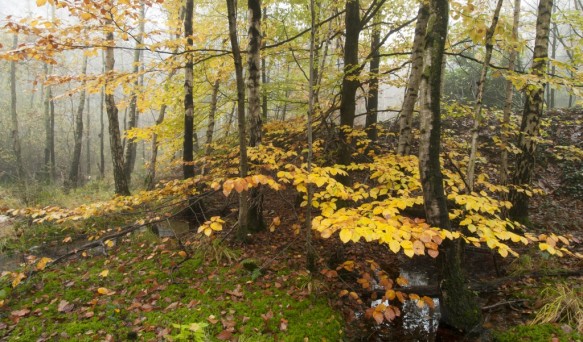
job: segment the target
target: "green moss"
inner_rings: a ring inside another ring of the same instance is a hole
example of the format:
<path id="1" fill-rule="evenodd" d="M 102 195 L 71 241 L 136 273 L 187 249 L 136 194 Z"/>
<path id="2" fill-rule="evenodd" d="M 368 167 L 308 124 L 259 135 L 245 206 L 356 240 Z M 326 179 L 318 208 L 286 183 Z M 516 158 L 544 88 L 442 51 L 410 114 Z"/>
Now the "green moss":
<path id="1" fill-rule="evenodd" d="M 235 335 L 246 341 L 301 341 L 305 337 L 317 341 L 342 339 L 342 318 L 329 307 L 325 298 L 304 298 L 290 291 L 291 286 L 297 289 L 300 285 L 296 277 L 289 277 L 280 288 L 262 286 L 275 278 L 251 281 L 248 270 L 219 264 L 212 256 L 199 253 L 175 268 L 182 259 L 173 246 L 162 247 L 132 238 L 117 245 L 107 257 L 101 255 L 73 261 L 44 271 L 24 282 L 10 293 L 1 321 L 12 326 L 9 312 L 26 308 L 31 312 L 20 319 L 6 340 L 31 341 L 50 336 L 59 340 L 82 341 L 103 340 L 107 334 L 112 334 L 116 340 L 125 340 L 129 332 L 138 331 L 138 340 L 159 340 L 158 332 L 170 328 L 170 334 L 178 333 L 172 324 L 210 323 L 205 331 L 212 339 L 223 330 L 222 320 L 229 319 L 235 322 Z M 75 306 L 70 312 L 59 312 L 58 306 L 62 299 Z M 109 295 L 101 295 L 96 291 L 100 286 L 116 293 Z M 262 316 L 271 311 L 274 317 L 266 321 Z M 147 307 L 137 308 L 131 306 L 136 301 Z M 105 269 L 110 270 L 106 278 L 99 274 Z M 282 331 L 280 327 L 281 322 L 287 322 L 287 328 Z M 236 291 L 237 295 L 228 294 Z"/>
<path id="2" fill-rule="evenodd" d="M 570 333 L 565 333 L 559 326 L 552 324 L 542 324 L 538 325 L 516 326 L 506 331 L 496 332 L 494 335 L 494 340 L 500 342 L 515 342 L 519 341 L 540 342 L 550 342 L 553 337 L 557 337 L 561 341 L 581 341 L 582 335 L 574 331 Z"/>

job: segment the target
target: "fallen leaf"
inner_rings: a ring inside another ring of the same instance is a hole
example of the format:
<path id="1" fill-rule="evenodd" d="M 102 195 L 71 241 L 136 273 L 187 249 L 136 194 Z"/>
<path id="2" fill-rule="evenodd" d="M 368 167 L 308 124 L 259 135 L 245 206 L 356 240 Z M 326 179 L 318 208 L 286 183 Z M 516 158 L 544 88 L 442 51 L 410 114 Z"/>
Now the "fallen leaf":
<path id="1" fill-rule="evenodd" d="M 272 317 L 273 319 L 273 311 L 269 310 L 271 311 L 269 311 L 265 314 L 261 314 L 261 316 L 265 322 L 269 321 Z"/>
<path id="2" fill-rule="evenodd" d="M 101 271 L 99 275 L 104 278 L 108 276 L 109 272 L 109 270 L 105 269 L 107 270 L 103 270 L 102 273 Z"/>
<path id="3" fill-rule="evenodd" d="M 57 308 L 58 312 L 60 312 L 67 313 L 72 311 L 74 307 L 74 305 L 65 300 L 61 300 L 59 303 Z"/>
<path id="4" fill-rule="evenodd" d="M 288 325 L 288 320 L 287 320 L 283 318 L 280 319 L 279 330 L 282 331 L 287 331 Z"/>
<path id="5" fill-rule="evenodd" d="M 219 322 L 219 321 L 214 315 L 210 315 L 207 319 L 210 323 L 214 325 L 215 324 Z"/>
<path id="6" fill-rule="evenodd" d="M 11 316 L 16 317 L 23 317 L 30 313 L 30 310 L 28 309 L 22 309 L 20 310 L 12 311 L 11 314 Z"/>
<path id="7" fill-rule="evenodd" d="M 231 339 L 233 335 L 232 331 L 228 330 L 223 330 L 222 332 L 217 335 L 216 336 L 217 339 L 222 340 L 229 340 Z"/>

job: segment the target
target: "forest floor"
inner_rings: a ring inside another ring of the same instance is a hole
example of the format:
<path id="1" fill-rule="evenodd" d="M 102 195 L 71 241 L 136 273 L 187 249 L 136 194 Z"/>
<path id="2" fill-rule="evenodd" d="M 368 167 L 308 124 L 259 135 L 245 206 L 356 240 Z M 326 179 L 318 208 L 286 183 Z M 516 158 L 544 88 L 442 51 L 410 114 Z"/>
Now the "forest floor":
<path id="1" fill-rule="evenodd" d="M 295 192 L 266 190 L 264 208 L 268 230 L 255 234 L 247 244 L 236 241 L 234 231 L 236 200 L 226 201 L 221 193 L 206 199 L 209 216 L 220 214 L 227 221 L 226 228 L 210 238 L 189 229 L 187 224 L 176 218 L 155 227 L 158 235 L 147 229 L 125 234 L 88 249 L 82 247 L 97 235 L 120 231 L 128 218 L 120 215 L 73 223 L 67 230 L 53 224 L 32 225 L 0 215 L 0 270 L 11 270 L 0 277 L 0 340 L 15 341 L 71 340 L 76 341 L 176 340 L 285 341 L 467 341 L 474 340 L 440 325 L 436 262 L 428 256 L 417 256 L 412 259 L 391 253 L 386 246 L 373 243 L 342 243 L 336 235 L 326 239 L 314 236 L 318 273 L 306 272 L 305 235 L 298 230 L 303 210 L 296 206 Z M 504 258 L 485 249 L 467 247 L 465 263 L 469 285 L 479 295 L 484 317 L 480 341 L 581 341 L 583 326 L 582 260 L 573 258 L 558 258 L 533 248 L 518 250 L 521 256 Z M 531 230 L 536 233 L 571 234 L 573 251 L 583 252 L 583 193 L 580 161 L 558 161 L 548 156 L 556 151 L 549 145 L 539 165 L 537 185 L 548 193 L 531 201 Z M 398 285 L 402 291 L 433 298 L 433 305 L 418 306 L 410 299 L 399 305 L 402 314 L 391 322 L 378 325 L 365 313 L 369 307 L 379 304 L 376 292 L 381 270 L 394 279 L 400 276 L 409 280 Z M 43 204 L 71 206 L 108 198 L 110 187 L 94 182 L 76 192 L 65 194 L 59 189 L 40 189 L 37 198 Z M 17 190 L 0 188 L 0 209 L 15 207 Z M 75 255 L 49 267 L 39 267 L 43 257 L 55 258 L 76 251 Z M 555 129 L 553 140 L 576 133 Z M 13 277 L 19 273 L 26 277 L 15 281 Z"/>

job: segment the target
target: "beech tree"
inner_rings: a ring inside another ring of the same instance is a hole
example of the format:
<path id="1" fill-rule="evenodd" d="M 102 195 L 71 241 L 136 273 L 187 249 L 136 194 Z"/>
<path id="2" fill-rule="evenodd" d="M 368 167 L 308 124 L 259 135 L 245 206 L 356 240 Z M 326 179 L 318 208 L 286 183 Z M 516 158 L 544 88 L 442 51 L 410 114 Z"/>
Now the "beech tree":
<path id="1" fill-rule="evenodd" d="M 73 155 L 69 175 L 67 187 L 77 188 L 79 185 L 79 176 L 81 156 L 83 133 L 83 114 L 85 102 L 86 91 L 84 88 L 80 94 L 79 102 L 77 111 L 75 115 L 74 147 Z M 86 77 L 88 60 L 87 56 L 83 56 L 82 75 Z M 82 80 L 82 87 L 86 86 L 86 81 Z"/>
<path id="2" fill-rule="evenodd" d="M 424 44 L 423 61 L 423 71 L 420 82 L 420 116 L 419 169 L 423 191 L 423 201 L 428 224 L 448 230 L 453 230 L 449 217 L 440 162 L 441 128 L 441 91 L 444 51 L 448 28 L 449 8 L 447 0 L 432 0 L 430 4 L 430 19 Z M 467 287 L 462 268 L 462 257 L 463 245 L 462 239 L 443 241 L 442 250 L 438 257 L 440 277 L 441 299 L 443 304 L 442 313 L 444 321 L 452 326 L 468 332 L 480 324 L 481 318 L 481 310 L 477 304 L 475 296 Z"/>
<path id="3" fill-rule="evenodd" d="M 511 218 L 523 222 L 528 221 L 528 208 L 529 198 L 525 191 L 516 187 L 527 187 L 530 185 L 534 169 L 537 144 L 537 139 L 540 135 L 540 123 L 543 113 L 545 83 L 544 79 L 547 68 L 549 37 L 553 0 L 540 0 L 538 7 L 533 59 L 531 70 L 531 74 L 534 80 L 526 89 L 526 100 L 522 117 L 518 143 L 518 147 L 522 152 L 517 156 L 516 165 L 511 182 L 515 187 L 511 187 L 510 198 L 512 205 L 509 214 Z"/>

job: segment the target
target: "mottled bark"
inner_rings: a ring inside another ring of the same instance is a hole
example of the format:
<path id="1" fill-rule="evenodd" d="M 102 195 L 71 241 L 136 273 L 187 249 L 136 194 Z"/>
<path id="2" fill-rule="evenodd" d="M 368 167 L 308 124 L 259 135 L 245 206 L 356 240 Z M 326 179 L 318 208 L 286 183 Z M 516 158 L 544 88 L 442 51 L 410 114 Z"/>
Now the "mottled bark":
<path id="1" fill-rule="evenodd" d="M 432 0 L 430 6 L 431 16 L 428 23 L 428 30 L 424 44 L 423 61 L 423 71 L 420 82 L 420 128 L 419 165 L 424 201 L 424 206 L 428 223 L 432 226 L 450 230 L 452 229 L 448 214 L 447 204 L 443 184 L 440 162 L 441 126 L 440 109 L 442 74 L 442 64 L 448 25 L 448 0 Z M 459 239 L 454 241 L 448 240 L 443 242 L 438 259 L 441 292 L 442 314 L 442 320 L 449 325 L 464 331 L 469 332 L 480 324 L 481 312 L 474 294 L 467 289 L 461 264 L 463 247 Z"/>
<path id="2" fill-rule="evenodd" d="M 19 181 L 22 182 L 25 180 L 25 173 L 23 164 L 19 132 L 19 127 L 17 109 L 16 79 L 16 73 L 17 61 L 11 61 L 10 66 L 10 92 L 11 96 L 10 109 L 12 125 L 12 137 L 13 149 L 16 161 L 17 176 Z M 18 48 L 18 35 L 14 33 L 13 40 L 13 49 Z"/>
<path id="3" fill-rule="evenodd" d="M 526 100 L 522 117 L 521 126 L 518 143 L 518 148 L 522 151 L 517 157 L 516 167 L 512 179 L 512 184 L 521 187 L 530 185 L 534 168 L 537 143 L 536 142 L 539 135 L 540 121 L 543 113 L 544 91 L 545 85 L 542 79 L 546 72 L 548 53 L 549 33 L 551 18 L 551 13 L 553 4 L 553 0 L 540 0 L 538 8 L 535 43 L 531 75 L 538 81 L 529 85 L 526 89 Z M 509 212 L 510 217 L 521 222 L 528 222 L 528 207 L 529 199 L 525 192 L 519 192 L 513 186 L 510 193 L 510 200 L 513 205 Z"/>
<path id="4" fill-rule="evenodd" d="M 90 98 L 90 94 L 87 95 L 86 104 L 86 114 L 87 112 L 86 121 L 87 125 L 86 126 L 86 176 L 89 177 L 91 176 L 91 109 L 90 105 L 91 103 Z"/>
<path id="5" fill-rule="evenodd" d="M 245 100 L 245 82 L 243 76 L 243 68 L 240 48 L 237 37 L 237 13 L 236 0 L 226 0 L 228 13 L 229 33 L 235 68 L 237 91 L 237 111 L 239 135 L 239 147 L 240 151 L 239 166 L 239 173 L 240 177 L 246 177 L 248 173 L 247 142 L 246 137 Z M 248 240 L 248 234 L 249 230 L 248 221 L 248 214 L 249 204 L 247 191 L 242 191 L 239 195 L 239 204 L 238 227 L 237 235 L 239 239 L 244 241 Z"/>
<path id="6" fill-rule="evenodd" d="M 248 34 L 249 38 L 248 57 L 247 85 L 248 93 L 248 103 L 249 131 L 250 137 L 249 142 L 249 146 L 258 146 L 261 142 L 261 133 L 262 125 L 260 101 L 260 70 L 261 24 L 261 0 L 248 0 L 248 11 L 249 25 Z"/>
<path id="7" fill-rule="evenodd" d="M 113 172 L 115 187 L 115 193 L 119 195 L 129 195 L 130 193 L 128 184 L 124 172 L 124 168 L 123 151 L 119 126 L 118 111 L 113 93 L 115 89 L 107 89 L 107 84 L 106 82 L 105 101 L 109 127 L 110 145 L 113 168 Z M 105 73 L 109 76 L 113 73 L 115 61 L 114 56 L 114 48 L 115 44 L 113 32 L 106 32 L 106 39 L 107 47 L 105 50 Z M 109 20 L 105 23 L 108 25 L 113 25 L 113 21 Z"/>
<path id="8" fill-rule="evenodd" d="M 378 136 L 376 125 L 378 118 L 379 90 L 379 81 L 378 77 L 380 64 L 380 15 L 375 16 L 374 24 L 372 29 L 371 50 L 372 54 L 370 64 L 370 76 L 368 96 L 367 111 L 365 126 L 368 138 L 373 141 L 376 141 Z"/>
<path id="9" fill-rule="evenodd" d="M 470 192 L 473 191 L 475 174 L 475 166 L 476 162 L 479 133 L 483 117 L 482 116 L 483 98 L 486 84 L 486 80 L 494 46 L 493 37 L 498 23 L 500 11 L 502 6 L 503 0 L 498 0 L 493 16 L 491 24 L 486 32 L 485 39 L 485 46 L 486 50 L 484 60 L 482 66 L 480 77 L 477 84 L 476 102 L 474 108 L 474 122 L 472 130 L 471 143 L 471 147 L 467 171 L 467 184 Z"/>
<path id="10" fill-rule="evenodd" d="M 514 86 L 511 80 L 506 80 L 506 88 L 505 101 L 503 111 L 503 118 L 501 130 L 501 140 L 502 148 L 501 153 L 500 176 L 500 182 L 502 185 L 506 185 L 508 180 L 508 152 L 507 147 L 508 143 L 510 118 L 512 112 L 514 92 Z M 520 18 L 520 14 L 521 0 L 514 0 L 513 22 L 512 35 L 513 42 L 518 40 L 518 29 Z M 517 52 L 516 47 L 513 46 L 509 56 L 508 67 L 509 72 L 514 72 L 516 66 Z"/>
<path id="11" fill-rule="evenodd" d="M 187 53 L 186 56 L 185 76 L 184 91 L 185 89 L 184 104 L 185 113 L 184 120 L 183 158 L 183 176 L 185 180 L 194 176 L 194 171 L 193 158 L 194 152 L 193 148 L 194 144 L 194 114 L 193 91 L 193 81 L 194 77 L 193 70 L 193 53 Z M 184 34 L 187 41 L 186 50 L 192 49 L 193 45 L 193 0 L 185 0 Z"/>
<path id="12" fill-rule="evenodd" d="M 65 187 L 77 188 L 79 184 L 80 162 L 81 158 L 83 135 L 83 116 L 86 92 L 85 88 L 86 82 L 84 78 L 81 85 L 83 89 L 80 93 L 79 105 L 75 117 L 74 142 L 74 148 L 68 182 Z M 84 56 L 82 66 L 82 75 L 85 76 L 87 72 L 87 56 Z"/>
<path id="13" fill-rule="evenodd" d="M 140 63 L 141 51 L 139 50 L 142 44 L 145 28 L 145 23 L 144 19 L 145 15 L 145 6 L 143 1 L 141 1 L 140 6 L 139 31 L 136 41 L 136 47 L 134 50 L 132 69 L 133 74 L 136 76 L 140 69 Z M 134 169 L 136 158 L 137 143 L 132 139 L 127 139 L 124 152 L 124 173 L 127 179 L 128 184 L 131 184 L 131 175 Z M 130 97 L 128 126 L 127 129 L 130 129 L 138 127 L 138 120 L 139 120 L 137 108 L 137 91 L 140 84 L 139 77 L 136 77 Z"/>
<path id="14" fill-rule="evenodd" d="M 412 124 L 414 108 L 417 101 L 420 79 L 423 68 L 423 57 L 424 41 L 427 29 L 427 23 L 429 16 L 429 3 L 422 2 L 419 7 L 411 57 L 411 67 L 402 109 L 399 116 L 399 130 L 398 155 L 410 155 L 412 140 Z"/>
<path id="15" fill-rule="evenodd" d="M 261 40 L 261 17 L 262 13 L 260 0 L 248 0 L 248 13 L 249 23 L 248 34 L 249 38 L 248 57 L 248 77 L 247 81 L 249 128 L 250 133 L 249 142 L 249 147 L 255 147 L 261 145 L 262 135 L 262 123 L 260 101 L 260 64 L 261 58 L 260 54 Z M 249 192 L 248 229 L 253 232 L 261 231 L 267 228 L 263 216 L 263 196 L 260 188 L 253 188 Z"/>
<path id="16" fill-rule="evenodd" d="M 44 160 L 44 171 L 46 180 L 52 183 L 55 177 L 55 159 L 54 154 L 55 150 L 54 147 L 55 143 L 54 130 L 54 115 L 55 117 L 53 94 L 51 85 L 47 85 L 46 88 L 44 103 L 44 115 L 45 137 Z M 44 71 L 47 78 L 53 71 L 53 65 L 47 66 L 45 63 L 44 67 Z"/>

